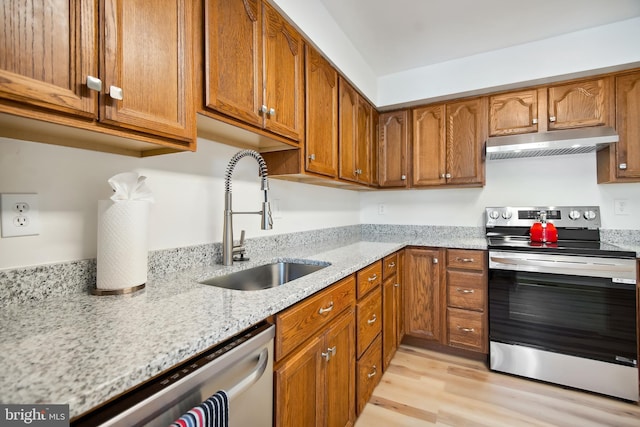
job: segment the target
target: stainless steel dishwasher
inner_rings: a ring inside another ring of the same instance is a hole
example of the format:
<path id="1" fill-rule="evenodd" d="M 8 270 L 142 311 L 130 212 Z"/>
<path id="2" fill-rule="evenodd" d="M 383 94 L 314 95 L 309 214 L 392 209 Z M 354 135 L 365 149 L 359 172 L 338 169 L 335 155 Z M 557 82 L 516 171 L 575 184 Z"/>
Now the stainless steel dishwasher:
<path id="1" fill-rule="evenodd" d="M 202 402 L 219 390 L 225 390 L 229 397 L 229 427 L 271 427 L 273 419 L 273 342 L 276 327 L 264 322 L 245 331 L 240 335 L 213 347 L 202 354 L 166 372 L 131 391 L 72 421 L 70 426 L 127 426 L 159 426 L 166 427 L 183 414 Z"/>

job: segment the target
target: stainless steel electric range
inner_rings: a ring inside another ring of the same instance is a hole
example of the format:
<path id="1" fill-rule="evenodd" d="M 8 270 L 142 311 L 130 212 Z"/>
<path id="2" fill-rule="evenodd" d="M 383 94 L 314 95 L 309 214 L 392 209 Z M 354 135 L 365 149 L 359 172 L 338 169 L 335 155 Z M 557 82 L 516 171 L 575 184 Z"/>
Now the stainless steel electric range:
<path id="1" fill-rule="evenodd" d="M 636 254 L 602 242 L 599 238 L 600 211 L 597 206 L 563 206 L 559 207 L 486 207 L 486 231 L 489 253 L 489 312 L 490 368 L 494 370 L 600 393 L 638 402 L 637 334 L 636 329 Z M 557 242 L 530 242 L 529 229 L 541 216 L 554 225 L 559 233 Z"/>

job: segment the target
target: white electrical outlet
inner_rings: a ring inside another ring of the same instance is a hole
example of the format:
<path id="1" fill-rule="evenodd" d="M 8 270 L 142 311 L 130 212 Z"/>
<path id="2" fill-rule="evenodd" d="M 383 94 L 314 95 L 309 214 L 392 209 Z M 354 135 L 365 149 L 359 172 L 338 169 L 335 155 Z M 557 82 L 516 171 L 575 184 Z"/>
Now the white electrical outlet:
<path id="1" fill-rule="evenodd" d="M 10 237 L 38 235 L 40 231 L 38 204 L 38 195 L 34 193 L 28 194 L 0 194 L 1 232 L 1 237 Z"/>
<path id="2" fill-rule="evenodd" d="M 615 199 L 614 202 L 614 211 L 616 215 L 629 215 L 631 214 L 629 206 L 629 201 L 626 199 Z"/>

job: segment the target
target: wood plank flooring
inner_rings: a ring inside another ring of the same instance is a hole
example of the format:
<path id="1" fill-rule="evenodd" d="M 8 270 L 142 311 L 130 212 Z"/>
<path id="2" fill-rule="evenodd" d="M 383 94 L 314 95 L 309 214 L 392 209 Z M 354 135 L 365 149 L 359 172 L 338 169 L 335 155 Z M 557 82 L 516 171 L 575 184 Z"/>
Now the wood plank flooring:
<path id="1" fill-rule="evenodd" d="M 465 426 L 507 427 L 528 426 L 563 426 L 578 427 L 601 426 L 640 426 L 640 406 L 627 402 L 489 371 L 484 363 L 408 346 L 403 344 L 395 355 L 388 370 L 384 374 L 371 399 L 358 419 L 355 427 Z"/>

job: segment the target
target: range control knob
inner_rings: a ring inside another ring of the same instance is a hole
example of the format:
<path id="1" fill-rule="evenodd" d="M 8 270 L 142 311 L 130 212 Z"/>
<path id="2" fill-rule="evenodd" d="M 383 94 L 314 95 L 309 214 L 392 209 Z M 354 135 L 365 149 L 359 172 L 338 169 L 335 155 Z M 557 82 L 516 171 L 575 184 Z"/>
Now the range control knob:
<path id="1" fill-rule="evenodd" d="M 505 211 L 502 213 L 502 217 L 505 219 L 510 219 L 512 216 L 512 212 L 510 211 Z"/>
<path id="2" fill-rule="evenodd" d="M 495 210 L 494 210 L 490 212 L 489 215 L 490 218 L 495 220 L 496 218 L 497 220 L 500 215 L 499 212 Z"/>
<path id="3" fill-rule="evenodd" d="M 576 210 L 571 210 L 568 215 L 571 220 L 577 220 L 581 218 L 581 214 L 580 211 Z"/>
<path id="4" fill-rule="evenodd" d="M 596 218 L 596 214 L 594 211 L 588 210 L 584 212 L 584 218 L 587 220 L 593 220 Z"/>

